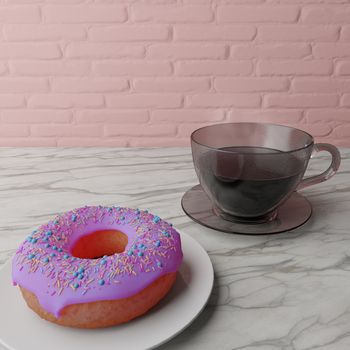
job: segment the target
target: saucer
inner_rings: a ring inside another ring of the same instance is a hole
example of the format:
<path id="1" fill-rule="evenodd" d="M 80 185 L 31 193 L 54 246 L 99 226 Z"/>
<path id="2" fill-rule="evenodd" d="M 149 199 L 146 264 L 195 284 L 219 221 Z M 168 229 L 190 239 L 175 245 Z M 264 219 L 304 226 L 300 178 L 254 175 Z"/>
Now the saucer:
<path id="1" fill-rule="evenodd" d="M 214 213 L 211 201 L 200 185 L 196 185 L 185 193 L 181 202 L 184 212 L 193 220 L 204 226 L 217 230 L 230 233 L 253 235 L 270 234 L 280 233 L 294 229 L 302 225 L 311 217 L 312 211 L 312 207 L 309 201 L 303 196 L 297 192 L 293 192 L 289 199 L 278 208 L 276 220 L 264 223 L 254 224 L 237 223 L 225 220 L 218 216 Z"/>

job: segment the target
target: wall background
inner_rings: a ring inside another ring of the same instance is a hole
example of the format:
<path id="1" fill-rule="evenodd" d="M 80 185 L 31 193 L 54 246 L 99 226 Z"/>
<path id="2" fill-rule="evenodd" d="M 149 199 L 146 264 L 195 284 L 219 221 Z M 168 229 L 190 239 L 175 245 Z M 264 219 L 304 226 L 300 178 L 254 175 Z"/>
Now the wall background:
<path id="1" fill-rule="evenodd" d="M 94 1 L 72 0 L 0 0 L 0 146 L 163 146 L 188 145 L 190 132 L 205 124 L 233 121 L 250 121 L 273 122 L 297 126 L 314 134 L 318 141 L 330 141 L 340 145 L 350 145 L 350 1 L 342 0 L 190 0 L 128 1 L 98 0 Z"/>

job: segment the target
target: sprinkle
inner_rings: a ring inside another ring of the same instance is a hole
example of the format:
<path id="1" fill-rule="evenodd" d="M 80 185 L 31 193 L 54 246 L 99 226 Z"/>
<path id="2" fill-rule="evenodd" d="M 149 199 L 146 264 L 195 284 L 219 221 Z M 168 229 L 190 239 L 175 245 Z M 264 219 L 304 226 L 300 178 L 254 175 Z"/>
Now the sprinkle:
<path id="1" fill-rule="evenodd" d="M 159 240 L 155 242 L 155 246 L 158 247 L 162 244 L 161 243 Z"/>
<path id="2" fill-rule="evenodd" d="M 74 283 L 73 286 L 74 289 L 76 289 L 80 286 L 79 285 L 78 283 Z"/>
<path id="3" fill-rule="evenodd" d="M 148 211 L 149 210 L 144 210 L 144 214 L 145 212 L 147 215 Z"/>
<path id="4" fill-rule="evenodd" d="M 50 256 L 51 257 L 55 257 L 57 255 L 55 253 L 51 253 Z"/>
<path id="5" fill-rule="evenodd" d="M 55 226 L 56 225 L 60 222 L 59 221 L 57 218 L 54 222 Z"/>
<path id="6" fill-rule="evenodd" d="M 130 249 L 127 253 L 128 256 L 132 256 L 133 255 L 133 251 L 131 250 Z"/>
<path id="7" fill-rule="evenodd" d="M 171 235 L 166 231 L 161 232 L 167 237 L 168 237 Z"/>
<path id="8" fill-rule="evenodd" d="M 44 260 L 44 263 L 48 263 L 49 262 L 49 258 L 47 256 Z"/>
<path id="9" fill-rule="evenodd" d="M 138 209 L 136 209 L 135 212 L 136 215 L 140 214 L 140 210 Z"/>
<path id="10" fill-rule="evenodd" d="M 132 246 L 132 249 L 136 249 L 137 247 L 136 243 L 135 245 L 134 243 Z"/>
<path id="11" fill-rule="evenodd" d="M 143 252 L 139 251 L 141 252 L 138 252 L 138 256 L 141 257 L 144 255 Z"/>
<path id="12" fill-rule="evenodd" d="M 50 230 L 46 232 L 46 236 L 52 236 L 52 234 L 53 234 L 51 230 Z"/>
<path id="13" fill-rule="evenodd" d="M 53 246 L 52 247 L 53 250 L 57 250 L 57 248 L 55 245 Z"/>
<path id="14" fill-rule="evenodd" d="M 80 273 L 76 271 L 73 273 L 73 277 L 77 277 L 79 274 Z"/>
<path id="15" fill-rule="evenodd" d="M 63 251 L 62 248 L 58 248 L 58 252 L 62 252 Z"/>
<path id="16" fill-rule="evenodd" d="M 33 241 L 32 240 L 32 237 L 30 236 L 29 236 L 25 239 L 29 242 Z"/>
<path id="17" fill-rule="evenodd" d="M 153 221 L 155 223 L 157 223 L 161 220 L 159 216 L 154 216 Z"/>
<path id="18" fill-rule="evenodd" d="M 35 254 L 29 254 L 28 257 L 28 259 L 33 259 L 35 256 Z"/>
<path id="19" fill-rule="evenodd" d="M 49 238 L 48 237 L 44 237 L 43 240 L 43 241 L 48 242 L 49 240 Z"/>
<path id="20" fill-rule="evenodd" d="M 63 257 L 64 259 L 68 259 L 69 257 L 68 253 L 67 255 L 66 253 Z"/>
<path id="21" fill-rule="evenodd" d="M 76 222 L 77 218 L 77 215 L 74 214 L 71 216 L 71 220 L 74 222 Z"/>
<path id="22" fill-rule="evenodd" d="M 33 238 L 32 241 L 33 244 L 37 243 L 38 239 L 37 238 Z"/>
<path id="23" fill-rule="evenodd" d="M 100 265 L 104 265 L 108 262 L 104 259 L 100 261 Z"/>
<path id="24" fill-rule="evenodd" d="M 140 249 L 144 249 L 145 248 L 144 244 L 139 244 L 138 247 Z"/>
<path id="25" fill-rule="evenodd" d="M 122 216 L 121 215 L 120 220 L 125 220 L 125 218 L 126 217 Z"/>
<path id="26" fill-rule="evenodd" d="M 57 240 L 60 241 L 61 241 L 61 237 L 57 237 Z"/>
<path id="27" fill-rule="evenodd" d="M 159 261 L 157 261 L 157 265 L 158 267 L 162 267 L 162 263 Z"/>
<path id="28" fill-rule="evenodd" d="M 85 269 L 82 267 L 81 266 L 78 270 L 78 273 L 84 273 Z"/>
<path id="29" fill-rule="evenodd" d="M 84 274 L 79 274 L 78 276 L 78 280 L 79 278 L 80 280 L 84 278 Z"/>
<path id="30" fill-rule="evenodd" d="M 168 224 L 172 227 L 174 225 L 171 223 Z"/>
<path id="31" fill-rule="evenodd" d="M 109 256 L 106 255 L 104 255 L 103 258 L 105 259 Z"/>
<path id="32" fill-rule="evenodd" d="M 98 282 L 99 285 L 102 286 L 106 283 L 105 282 L 103 279 L 100 279 Z"/>
<path id="33" fill-rule="evenodd" d="M 113 209 L 111 206 L 109 209 L 108 207 L 108 212 L 110 212 L 111 213 Z"/>

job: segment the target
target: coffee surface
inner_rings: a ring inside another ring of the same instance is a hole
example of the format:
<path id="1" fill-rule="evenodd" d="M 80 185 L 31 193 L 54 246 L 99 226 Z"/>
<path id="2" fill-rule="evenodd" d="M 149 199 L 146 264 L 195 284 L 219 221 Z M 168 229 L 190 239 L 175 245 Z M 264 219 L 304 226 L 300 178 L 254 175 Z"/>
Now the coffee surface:
<path id="1" fill-rule="evenodd" d="M 210 151 L 203 155 L 198 163 L 202 181 L 210 192 L 217 206 L 226 212 L 239 217 L 257 217 L 262 216 L 275 209 L 277 205 L 287 197 L 289 193 L 295 189 L 305 171 L 305 166 L 303 161 L 298 159 L 294 154 L 282 152 L 274 149 L 258 147 L 228 147 L 215 151 Z"/>

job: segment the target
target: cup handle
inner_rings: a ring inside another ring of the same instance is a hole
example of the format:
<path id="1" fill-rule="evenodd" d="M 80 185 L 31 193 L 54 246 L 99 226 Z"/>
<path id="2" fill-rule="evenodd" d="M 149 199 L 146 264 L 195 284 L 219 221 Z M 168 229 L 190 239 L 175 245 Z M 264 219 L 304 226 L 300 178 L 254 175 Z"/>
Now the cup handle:
<path id="1" fill-rule="evenodd" d="M 297 187 L 297 191 L 305 188 L 325 181 L 331 178 L 336 173 L 339 168 L 341 161 L 341 156 L 339 150 L 333 145 L 326 143 L 318 143 L 314 145 L 311 157 L 312 157 L 317 153 L 322 151 L 326 151 L 330 153 L 332 157 L 331 163 L 328 169 L 321 174 L 304 178 Z"/>

